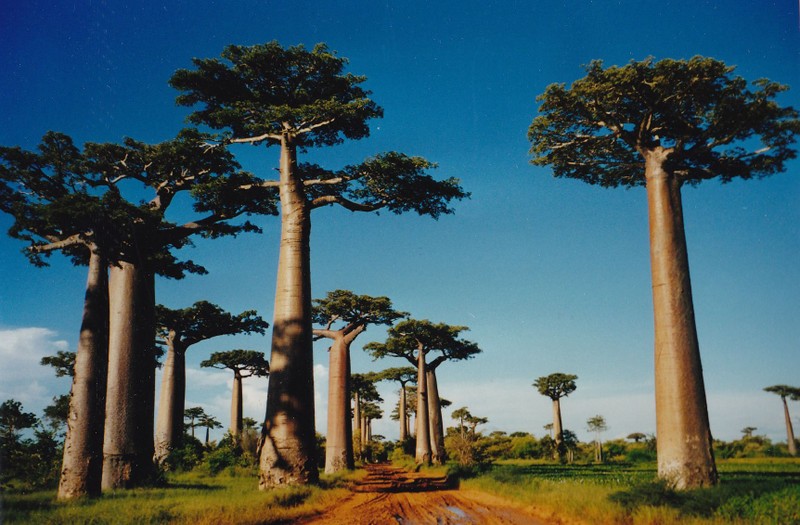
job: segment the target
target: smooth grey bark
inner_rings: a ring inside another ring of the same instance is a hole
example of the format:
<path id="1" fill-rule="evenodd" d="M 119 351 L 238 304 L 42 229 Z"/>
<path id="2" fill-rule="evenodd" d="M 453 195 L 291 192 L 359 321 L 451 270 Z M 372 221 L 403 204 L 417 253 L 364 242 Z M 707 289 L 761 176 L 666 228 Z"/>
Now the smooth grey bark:
<path id="1" fill-rule="evenodd" d="M 350 419 L 350 395 L 348 365 L 349 344 L 345 335 L 339 334 L 333 339 L 333 343 L 329 351 L 329 380 L 325 467 L 325 473 L 332 473 L 342 470 L 354 468 L 353 448 L 351 434 L 348 426 Z"/>
<path id="2" fill-rule="evenodd" d="M 560 398 L 556 398 L 552 399 L 553 403 L 552 407 L 553 411 L 553 427 L 552 431 L 554 436 L 555 445 L 554 458 L 559 459 L 562 455 L 564 451 L 563 438 L 563 429 L 561 412 L 560 407 Z"/>
<path id="3" fill-rule="evenodd" d="M 306 484 L 319 480 L 315 457 L 315 441 L 310 263 L 309 243 L 311 226 L 310 210 L 296 166 L 296 146 L 287 132 L 282 136 L 280 166 L 281 236 L 275 302 L 266 418 L 260 460 L 259 489 L 264 489 L 287 484 Z"/>
<path id="4" fill-rule="evenodd" d="M 108 286 L 107 261 L 93 245 L 90 249 L 90 255 L 83 314 L 75 362 L 62 464 L 57 497 L 61 500 L 100 495 L 103 459 L 103 432 L 105 404 L 108 348 Z"/>
<path id="5" fill-rule="evenodd" d="M 427 379 L 425 353 L 423 346 L 418 344 L 417 367 L 418 374 L 417 383 L 417 401 L 416 424 L 416 437 L 415 458 L 416 464 L 430 464 L 432 457 L 431 442 L 430 438 L 428 404 Z"/>
<path id="6" fill-rule="evenodd" d="M 242 384 L 242 375 L 238 370 L 234 370 L 234 377 L 232 387 L 231 420 L 230 432 L 232 437 L 237 441 L 243 430 L 243 407 Z"/>
<path id="7" fill-rule="evenodd" d="M 402 442 L 406 440 L 408 436 L 408 416 L 406 410 L 406 390 L 405 383 L 402 381 L 400 391 L 400 397 L 398 411 L 400 427 L 399 432 L 399 440 Z"/>
<path id="8" fill-rule="evenodd" d="M 797 448 L 795 440 L 793 428 L 786 399 L 786 396 L 781 396 L 784 412 L 787 434 L 787 440 L 788 450 L 789 454 L 793 456 L 797 456 Z"/>
<path id="9" fill-rule="evenodd" d="M 430 367 L 426 370 L 428 394 L 428 412 L 431 450 L 431 459 L 434 464 L 440 465 L 446 463 L 447 457 L 444 441 L 444 436 L 443 421 L 439 394 L 435 368 Z"/>
<path id="10" fill-rule="evenodd" d="M 353 393 L 354 398 L 353 419 L 352 417 L 353 424 L 352 433 L 354 444 L 354 455 L 360 458 L 362 454 L 363 449 L 362 445 L 361 430 L 362 427 L 361 422 L 360 397 L 357 391 Z"/>
<path id="11" fill-rule="evenodd" d="M 107 490 L 129 488 L 149 482 L 154 472 L 153 465 L 154 444 L 153 435 L 154 377 L 155 373 L 152 349 L 155 332 L 153 314 L 152 277 L 136 265 L 129 262 L 121 261 L 110 266 L 109 275 L 109 360 L 104 437 L 102 489 Z"/>
<path id="12" fill-rule="evenodd" d="M 714 459 L 694 313 L 681 199 L 681 181 L 663 168 L 670 151 L 663 148 L 644 151 L 650 234 L 651 264 L 655 330 L 655 375 L 658 475 L 674 488 L 681 489 L 715 485 L 718 479 Z"/>
<path id="13" fill-rule="evenodd" d="M 171 451 L 180 446 L 183 434 L 183 416 L 185 409 L 185 390 L 186 386 L 185 369 L 185 348 L 176 342 L 172 337 L 167 337 L 167 352 L 162 371 L 162 380 L 156 426 L 155 443 L 155 460 L 159 465 L 163 464 Z"/>

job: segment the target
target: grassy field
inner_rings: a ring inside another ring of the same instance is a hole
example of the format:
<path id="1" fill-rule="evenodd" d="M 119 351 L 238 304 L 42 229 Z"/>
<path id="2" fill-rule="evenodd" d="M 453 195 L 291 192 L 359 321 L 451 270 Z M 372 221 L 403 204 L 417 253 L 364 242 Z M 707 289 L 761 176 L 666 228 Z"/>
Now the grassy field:
<path id="1" fill-rule="evenodd" d="M 482 474 L 462 481 L 461 487 L 490 492 L 536 509 L 539 514 L 552 517 L 553 523 L 596 523 L 634 525 L 703 524 L 800 524 L 800 460 L 791 459 L 718 460 L 721 484 L 713 489 L 676 493 L 655 481 L 655 465 L 578 465 L 564 466 L 526 461 L 509 461 L 498 463 Z"/>
<path id="2" fill-rule="evenodd" d="M 533 508 L 553 524 L 594 523 L 630 525 L 709 524 L 800 524 L 800 460 L 794 459 L 718 460 L 722 483 L 714 489 L 676 493 L 655 482 L 655 464 L 560 465 L 524 460 L 498 462 L 479 475 L 462 478 L 461 487 L 489 492 Z M 262 492 L 257 490 L 255 472 L 238 469 L 234 475 L 229 471 L 213 477 L 200 471 L 172 476 L 166 488 L 137 489 L 106 494 L 101 498 L 66 504 L 56 502 L 54 490 L 25 494 L 3 493 L 0 521 L 5 524 L 162 524 L 252 524 L 291 523 L 293 519 L 322 511 L 348 495 L 347 484 L 366 473 L 361 470 L 341 476 L 324 477 L 320 486 L 291 488 Z M 442 475 L 443 468 L 429 472 Z"/>
<path id="3" fill-rule="evenodd" d="M 5 524 L 90 524 L 94 525 L 139 524 L 161 524 L 166 523 L 208 525 L 225 524 L 264 524 L 290 522 L 295 518 L 318 512 L 349 494 L 346 486 L 349 480 L 364 474 L 360 471 L 341 476 L 325 476 L 319 487 L 296 487 L 263 492 L 257 489 L 256 473 L 239 470 L 235 476 L 228 472 L 215 476 L 194 472 L 172 476 L 166 488 L 137 489 L 106 494 L 101 498 L 70 503 L 56 503 L 54 491 L 45 491 L 28 494 L 2 494 L 2 509 L 0 521 Z"/>

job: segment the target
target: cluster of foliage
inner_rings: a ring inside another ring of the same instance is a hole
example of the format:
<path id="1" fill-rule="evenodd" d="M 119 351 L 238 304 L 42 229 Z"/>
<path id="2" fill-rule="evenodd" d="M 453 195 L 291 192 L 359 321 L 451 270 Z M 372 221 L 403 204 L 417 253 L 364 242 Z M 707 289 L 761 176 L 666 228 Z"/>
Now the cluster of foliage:
<path id="1" fill-rule="evenodd" d="M 13 399 L 6 400 L 0 407 L 0 489 L 26 489 L 47 487 L 52 488 L 58 483 L 63 443 L 63 429 L 66 418 L 66 397 L 53 398 L 53 404 L 45 409 L 43 418 L 39 419 L 34 413 L 25 412 L 21 403 Z"/>

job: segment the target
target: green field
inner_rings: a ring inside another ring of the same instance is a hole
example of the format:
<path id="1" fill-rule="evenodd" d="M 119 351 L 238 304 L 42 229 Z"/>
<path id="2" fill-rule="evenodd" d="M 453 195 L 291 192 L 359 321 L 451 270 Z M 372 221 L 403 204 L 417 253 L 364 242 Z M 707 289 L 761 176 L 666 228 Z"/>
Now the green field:
<path id="1" fill-rule="evenodd" d="M 657 524 L 800 524 L 800 459 L 771 459 L 718 460 L 721 482 L 717 488 L 676 493 L 655 482 L 655 466 L 650 464 L 563 465 L 523 460 L 497 462 L 477 475 L 460 474 L 460 487 L 493 493 L 533 508 L 542 516 L 553 516 L 553 522 L 603 523 L 632 525 Z M 212 524 L 261 524 L 285 522 L 323 510 L 348 494 L 348 482 L 364 474 L 361 470 L 344 476 L 324 477 L 320 486 L 282 489 L 265 492 L 257 491 L 255 472 L 239 469 L 212 476 L 199 471 L 171 476 L 167 487 L 131 490 L 107 494 L 98 499 L 66 504 L 55 502 L 53 490 L 25 494 L 7 493 L 2 495 L 2 522 L 41 524 L 140 524 L 173 523 Z"/>

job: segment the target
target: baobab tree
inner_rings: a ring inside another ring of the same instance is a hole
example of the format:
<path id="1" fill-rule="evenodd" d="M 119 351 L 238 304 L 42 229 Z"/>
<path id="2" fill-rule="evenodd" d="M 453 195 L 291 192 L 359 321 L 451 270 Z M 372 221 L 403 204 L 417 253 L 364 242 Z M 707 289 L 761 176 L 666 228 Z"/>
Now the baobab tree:
<path id="1" fill-rule="evenodd" d="M 534 165 L 551 165 L 555 176 L 573 178 L 604 187 L 646 186 L 649 213 L 651 266 L 655 329 L 656 414 L 659 477 L 678 489 L 715 485 L 718 479 L 713 453 L 693 304 L 681 198 L 681 187 L 713 178 L 725 181 L 765 176 L 784 171 L 786 162 L 797 154 L 791 147 L 800 127 L 796 110 L 779 106 L 774 99 L 788 88 L 765 79 L 755 81 L 751 90 L 744 79 L 733 74 L 734 68 L 712 58 L 696 57 L 689 60 L 647 60 L 605 68 L 600 60 L 588 64 L 586 76 L 574 82 L 568 89 L 562 84 L 551 84 L 538 99 L 539 113 L 528 130 Z"/>
<path id="2" fill-rule="evenodd" d="M 576 384 L 577 376 L 572 374 L 554 373 L 547 376 L 539 377 L 533 384 L 540 394 L 551 399 L 553 403 L 553 433 L 555 444 L 555 455 L 559 458 L 563 459 L 565 451 L 564 442 L 560 399 L 567 396 L 576 390 Z"/>
<path id="3" fill-rule="evenodd" d="M 167 349 L 163 370 L 155 437 L 155 457 L 158 464 L 163 463 L 171 450 L 178 446 L 183 434 L 183 416 L 185 408 L 185 389 L 186 385 L 185 354 L 192 345 L 218 336 L 255 333 L 264 334 L 269 324 L 262 320 L 255 311 L 250 310 L 234 315 L 207 301 L 197 301 L 193 306 L 182 309 L 171 309 L 160 305 L 156 305 L 156 342 Z M 237 435 L 236 429 L 241 429 L 241 411 L 238 420 L 231 420 L 231 435 Z M 234 399 L 236 395 L 236 376 L 234 382 Z"/>
<path id="4" fill-rule="evenodd" d="M 112 177 L 117 165 L 104 159 L 107 146 L 87 144 L 81 152 L 69 136 L 49 131 L 42 139 L 37 151 L 26 151 L 18 147 L 0 147 L 0 209 L 16 219 L 9 231 L 9 236 L 28 242 L 24 252 L 33 265 L 47 266 L 46 257 L 59 250 L 75 264 L 88 266 L 86 290 L 77 352 L 73 358 L 70 406 L 58 494 L 59 500 L 100 495 L 103 458 L 103 432 L 107 370 L 109 307 L 107 268 L 110 255 L 118 250 L 119 231 L 123 229 L 132 207 L 121 200 L 115 192 L 95 188 L 98 182 Z"/>
<path id="5" fill-rule="evenodd" d="M 379 380 L 384 381 L 384 380 L 396 382 L 400 384 L 398 407 L 398 419 L 400 424 L 399 433 L 399 441 L 405 441 L 408 436 L 407 391 L 406 385 L 416 380 L 416 369 L 412 367 L 393 367 L 382 371 L 378 373 Z"/>
<path id="6" fill-rule="evenodd" d="M 391 325 L 394 321 L 408 314 L 394 310 L 389 298 L 355 294 L 346 290 L 336 290 L 328 293 L 325 298 L 313 300 L 313 323 L 325 326 L 313 330 L 315 339 L 326 338 L 333 342 L 329 350 L 329 382 L 326 444 L 325 451 L 325 473 L 332 473 L 341 470 L 354 468 L 350 406 L 350 348 L 354 340 L 367 329 L 367 325 Z"/>
<path id="7" fill-rule="evenodd" d="M 196 422 L 207 415 L 202 407 L 192 407 L 184 410 L 184 420 L 190 420 L 186 425 L 190 430 L 193 438 L 195 437 L 194 429 L 199 426 Z"/>
<path id="8" fill-rule="evenodd" d="M 201 362 L 199 366 L 231 370 L 234 375 L 232 391 L 230 434 L 237 443 L 243 429 L 243 412 L 242 379 L 248 377 L 267 377 L 269 373 L 269 364 L 265 358 L 263 352 L 237 349 L 228 351 L 212 353 L 209 359 Z"/>
<path id="9" fill-rule="evenodd" d="M 444 462 L 445 456 L 443 433 L 441 429 L 441 408 L 435 371 L 443 362 L 450 360 L 454 361 L 472 358 L 481 351 L 476 343 L 459 338 L 460 333 L 469 329 L 464 326 L 454 326 L 441 323 L 435 324 L 427 320 L 407 319 L 398 323 L 387 331 L 389 335 L 385 343 L 370 342 L 364 348 L 376 359 L 389 356 L 404 358 L 417 368 L 417 375 L 416 444 L 415 459 L 417 463 Z M 428 363 L 427 356 L 435 353 L 439 354 Z"/>
<path id="10" fill-rule="evenodd" d="M 608 429 L 604 416 L 597 415 L 587 420 L 587 429 L 591 432 L 595 433 L 595 462 L 602 463 L 603 459 L 602 444 L 600 438 L 600 434 Z"/>
<path id="11" fill-rule="evenodd" d="M 213 429 L 222 428 L 223 425 L 213 416 L 204 413 L 199 417 L 197 426 L 206 428 L 205 441 L 205 445 L 208 446 L 210 439 L 210 430 Z"/>
<path id="12" fill-rule="evenodd" d="M 312 210 L 336 204 L 352 211 L 369 212 L 386 209 L 394 213 L 412 211 L 435 218 L 452 211 L 447 203 L 467 196 L 455 178 L 437 181 L 425 172 L 435 166 L 425 159 L 394 152 L 382 154 L 335 172 L 297 162 L 299 153 L 310 147 L 335 145 L 346 139 L 360 139 L 369 135 L 368 120 L 382 116 L 382 111 L 360 85 L 367 79 L 343 71 L 347 62 L 320 43 L 310 51 L 301 46 L 284 48 L 275 41 L 260 46 L 226 46 L 220 59 L 193 59 L 196 70 L 180 69 L 174 74 L 169 83 L 182 92 L 176 99 L 180 105 L 201 107 L 189 115 L 190 121 L 226 131 L 223 142 L 279 147 L 279 179 L 262 182 L 261 187 L 277 188 L 280 194 L 281 236 L 274 312 L 271 363 L 264 442 L 261 452 L 259 487 L 263 489 L 278 485 L 311 483 L 319 477 L 314 458 L 315 445 L 310 258 L 309 246 Z"/>
<path id="13" fill-rule="evenodd" d="M 365 440 L 365 429 L 363 425 L 362 408 L 369 403 L 378 403 L 383 401 L 378 392 L 376 386 L 377 378 L 375 373 L 358 373 L 351 374 L 350 383 L 351 394 L 353 401 L 353 422 L 350 440 L 353 442 L 354 456 L 361 457 Z"/>
<path id="14" fill-rule="evenodd" d="M 786 427 L 788 451 L 793 456 L 797 456 L 797 447 L 794 435 L 793 428 L 786 398 L 788 397 L 794 400 L 800 400 L 800 388 L 786 385 L 772 385 L 774 386 L 765 387 L 764 391 L 780 395 L 783 406 Z"/>

